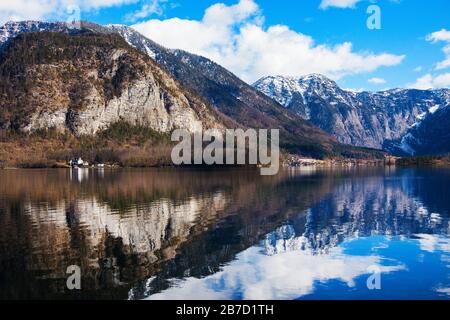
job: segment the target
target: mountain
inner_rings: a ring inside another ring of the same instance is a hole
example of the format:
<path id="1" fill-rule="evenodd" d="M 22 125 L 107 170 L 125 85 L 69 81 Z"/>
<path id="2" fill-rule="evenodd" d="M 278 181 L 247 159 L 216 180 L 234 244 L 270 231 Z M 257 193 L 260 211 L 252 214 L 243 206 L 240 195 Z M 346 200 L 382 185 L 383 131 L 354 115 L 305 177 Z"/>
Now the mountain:
<path id="1" fill-rule="evenodd" d="M 392 152 L 400 154 L 417 155 L 442 155 L 450 152 L 450 107 L 446 107 L 433 110 L 421 121 L 415 125 L 412 126 L 401 139 L 387 142 L 385 147 Z"/>
<path id="2" fill-rule="evenodd" d="M 229 127 L 260 128 L 280 128 L 280 144 L 282 148 L 294 153 L 321 158 L 329 156 L 366 157 L 375 156 L 379 157 L 383 154 L 372 150 L 361 149 L 343 145 L 334 138 L 296 114 L 291 112 L 275 101 L 244 82 L 227 70 L 208 59 L 180 50 L 171 50 L 163 47 L 143 36 L 131 28 L 121 25 L 114 25 L 102 26 L 86 22 L 81 23 L 81 29 L 103 34 L 113 33 L 121 35 L 129 44 L 150 57 L 162 67 L 171 75 L 188 91 L 201 97 L 218 111 L 218 117 Z M 81 31 L 72 29 L 62 23 L 48 23 L 28 21 L 24 22 L 11 22 L 0 28 L 0 48 L 20 34 L 26 32 L 34 32 L 51 31 L 70 34 Z"/>
<path id="3" fill-rule="evenodd" d="M 333 81 L 321 75 L 313 74 L 301 77 L 293 77 L 271 76 L 260 79 L 253 86 L 290 110 L 336 137 L 340 142 L 358 146 L 377 148 L 404 154 L 422 154 L 430 152 L 450 152 L 450 148 L 428 150 L 412 142 L 409 146 L 406 141 L 413 141 L 406 136 L 415 137 L 416 141 L 433 141 L 437 139 L 442 139 L 445 135 L 437 136 L 437 131 L 427 130 L 419 124 L 430 117 L 436 121 L 445 123 L 444 119 L 436 119 L 448 112 L 436 112 L 447 108 L 450 104 L 450 89 L 430 90 L 396 89 L 379 92 L 354 92 L 342 89 Z"/>
<path id="4" fill-rule="evenodd" d="M 122 25 L 107 25 L 111 30 L 120 34 L 129 44 L 146 53 L 162 66 L 186 87 L 204 98 L 216 108 L 222 114 L 236 122 L 238 126 L 246 128 L 280 128 L 280 143 L 281 147 L 291 152 L 316 157 L 320 157 L 343 154 L 344 152 L 355 156 L 365 152 L 340 145 L 337 141 L 324 132 L 298 116 L 288 111 L 275 101 L 262 94 L 257 90 L 240 79 L 226 69 L 206 58 L 180 50 L 173 50 L 165 48 L 145 37 L 130 27 Z"/>
<path id="5" fill-rule="evenodd" d="M 176 128 L 184 128 L 195 132 L 194 121 L 202 120 L 205 127 L 223 127 L 213 110 L 198 97 L 184 90 L 171 76 L 145 55 L 128 45 L 118 34 L 100 34 L 88 32 L 76 34 L 42 32 L 38 33 L 23 33 L 12 40 L 1 53 L 0 60 L 0 128 L 23 132 L 32 132 L 42 129 L 53 128 L 60 132 L 68 130 L 77 136 L 95 134 L 122 120 L 132 125 L 149 127 L 158 132 L 169 132 Z"/>

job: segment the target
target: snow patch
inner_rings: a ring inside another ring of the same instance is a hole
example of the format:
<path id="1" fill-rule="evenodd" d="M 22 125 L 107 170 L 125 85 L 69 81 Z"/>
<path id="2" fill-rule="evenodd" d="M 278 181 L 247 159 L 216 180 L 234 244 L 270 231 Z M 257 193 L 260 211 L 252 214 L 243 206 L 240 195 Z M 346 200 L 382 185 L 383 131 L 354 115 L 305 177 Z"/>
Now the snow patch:
<path id="1" fill-rule="evenodd" d="M 408 133 L 401 139 L 400 148 L 406 153 L 410 155 L 414 155 L 415 153 L 415 151 L 411 146 L 408 141 L 408 139 L 413 139 L 413 137 L 411 133 Z"/>
<path id="2" fill-rule="evenodd" d="M 429 112 L 432 114 L 436 112 L 440 107 L 440 105 L 436 105 L 434 106 L 429 108 Z"/>

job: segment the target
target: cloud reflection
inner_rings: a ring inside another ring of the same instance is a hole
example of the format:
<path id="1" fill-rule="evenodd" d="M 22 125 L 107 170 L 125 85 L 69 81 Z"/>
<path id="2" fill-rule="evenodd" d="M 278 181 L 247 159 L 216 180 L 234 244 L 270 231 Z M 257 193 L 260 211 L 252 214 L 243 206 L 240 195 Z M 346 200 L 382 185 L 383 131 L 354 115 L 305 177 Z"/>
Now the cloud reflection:
<path id="1" fill-rule="evenodd" d="M 193 299 L 230 299 L 241 298 L 246 300 L 285 299 L 295 299 L 313 293 L 316 282 L 325 282 L 331 280 L 338 280 L 344 283 L 349 287 L 354 287 L 356 278 L 365 275 L 369 275 L 371 269 L 375 267 L 383 273 L 388 273 L 405 269 L 402 264 L 386 266 L 382 264 L 383 258 L 377 255 L 363 256 L 346 255 L 342 247 L 335 247 L 330 249 L 327 254 L 316 254 L 310 250 L 280 250 L 281 247 L 288 248 L 294 248 L 307 241 L 304 237 L 294 238 L 290 243 L 279 244 L 271 250 L 263 246 L 255 246 L 248 249 L 238 255 L 236 260 L 224 267 L 222 271 L 201 279 L 191 277 L 181 281 L 172 279 L 172 286 L 163 292 L 150 296 L 149 299 L 171 299 L 180 300 L 188 298 Z M 240 296 L 235 296 L 238 291 Z"/>

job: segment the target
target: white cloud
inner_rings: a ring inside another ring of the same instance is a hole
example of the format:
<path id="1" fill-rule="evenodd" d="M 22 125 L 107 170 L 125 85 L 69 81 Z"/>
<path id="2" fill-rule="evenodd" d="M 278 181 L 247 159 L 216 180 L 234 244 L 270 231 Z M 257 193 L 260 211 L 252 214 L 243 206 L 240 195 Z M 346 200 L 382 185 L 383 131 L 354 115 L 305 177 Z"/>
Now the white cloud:
<path id="1" fill-rule="evenodd" d="M 439 75 L 433 79 L 433 83 L 437 88 L 442 87 L 449 87 L 450 85 L 450 73 L 447 73 Z"/>
<path id="2" fill-rule="evenodd" d="M 430 89 L 439 88 L 450 87 L 450 73 L 446 73 L 435 76 L 431 74 L 427 74 L 417 79 L 415 83 L 407 85 L 407 87 L 411 88 L 420 89 Z"/>
<path id="3" fill-rule="evenodd" d="M 134 3 L 140 0 L 15 0 L 13 1 L 0 1 L 0 24 L 4 24 L 8 21 L 55 19 L 62 19 L 67 15 L 71 15 L 70 6 L 79 6 L 82 14 L 83 10 L 87 11 L 130 3 Z"/>
<path id="4" fill-rule="evenodd" d="M 354 8 L 355 6 L 360 0 L 322 0 L 320 7 L 321 9 L 325 9 L 330 7 L 343 8 Z"/>
<path id="5" fill-rule="evenodd" d="M 376 77 L 368 79 L 368 82 L 374 84 L 385 84 L 386 82 L 386 80 L 382 78 L 379 78 Z"/>
<path id="6" fill-rule="evenodd" d="M 444 60 L 436 64 L 436 70 L 440 70 L 445 69 L 450 67 L 450 31 L 446 30 L 447 29 L 442 29 L 442 30 L 429 34 L 426 39 L 431 42 L 434 43 L 440 42 L 444 42 L 448 43 L 444 46 L 443 51 L 446 57 Z"/>
<path id="7" fill-rule="evenodd" d="M 443 48 L 443 52 L 445 53 L 446 57 L 444 60 L 436 64 L 436 70 L 440 70 L 445 69 L 449 67 L 450 67 L 450 44 Z"/>
<path id="8" fill-rule="evenodd" d="M 11 2 L 3 1 L 0 2 L 0 23 L 2 24 L 10 20 L 35 19 L 39 19 L 49 12 L 51 12 L 54 8 L 54 4 L 48 1 L 44 0 L 39 0 L 31 1 L 21 0 L 23 1 L 17 0 L 19 1 L 9 1 Z"/>
<path id="9" fill-rule="evenodd" d="M 433 42 L 443 41 L 450 42 L 450 31 L 449 31 L 445 29 L 441 29 L 441 30 L 430 34 L 430 35 L 427 36 L 427 40 Z"/>
<path id="10" fill-rule="evenodd" d="M 315 43 L 312 37 L 292 30 L 286 25 L 274 25 L 264 28 L 264 19 L 257 4 L 252 0 L 242 0 L 237 4 L 228 7 L 224 4 L 216 4 L 208 8 L 201 20 L 188 20 L 176 18 L 164 20 L 154 19 L 132 26 L 138 31 L 167 47 L 183 49 L 193 53 L 205 56 L 226 67 L 245 80 L 251 82 L 256 80 L 263 76 L 274 74 L 295 76 L 311 73 L 322 73 L 334 79 L 338 79 L 346 75 L 375 71 L 378 67 L 398 65 L 403 60 L 405 56 L 386 53 L 355 52 L 351 43 L 347 42 L 334 45 L 320 44 Z"/>
<path id="11" fill-rule="evenodd" d="M 133 13 L 129 14 L 125 17 L 125 20 L 129 21 L 134 22 L 138 20 L 146 18 L 154 14 L 158 15 L 159 16 L 163 14 L 164 8 L 168 1 L 169 0 L 150 0 L 148 1 L 147 1 L 142 5 L 140 9 Z"/>
<path id="12" fill-rule="evenodd" d="M 422 66 L 419 66 L 415 68 L 414 71 L 415 72 L 420 72 L 424 69 L 423 68 Z"/>
<path id="13" fill-rule="evenodd" d="M 351 92 L 358 93 L 366 91 L 366 89 L 364 88 L 344 88 L 345 91 L 349 91 Z"/>

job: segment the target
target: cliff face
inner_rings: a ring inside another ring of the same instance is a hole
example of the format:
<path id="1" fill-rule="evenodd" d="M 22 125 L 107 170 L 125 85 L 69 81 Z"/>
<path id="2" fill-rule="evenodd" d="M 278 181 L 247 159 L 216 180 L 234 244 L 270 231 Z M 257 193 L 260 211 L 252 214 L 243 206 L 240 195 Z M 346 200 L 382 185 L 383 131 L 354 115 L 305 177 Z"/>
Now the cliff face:
<path id="1" fill-rule="evenodd" d="M 39 129 L 54 128 L 60 131 L 69 131 L 76 135 L 94 135 L 115 122 L 124 121 L 134 125 L 149 127 L 159 132 L 169 132 L 176 128 L 185 128 L 192 132 L 197 130 L 195 122 L 201 120 L 204 127 L 223 127 L 215 112 L 198 97 L 184 89 L 148 57 L 131 47 L 119 35 L 84 32 L 76 34 L 52 33 L 42 32 L 21 34 L 6 45 L 0 56 L 0 128 L 23 132 L 32 132 Z"/>

